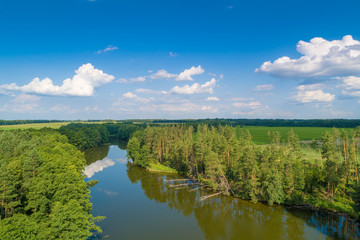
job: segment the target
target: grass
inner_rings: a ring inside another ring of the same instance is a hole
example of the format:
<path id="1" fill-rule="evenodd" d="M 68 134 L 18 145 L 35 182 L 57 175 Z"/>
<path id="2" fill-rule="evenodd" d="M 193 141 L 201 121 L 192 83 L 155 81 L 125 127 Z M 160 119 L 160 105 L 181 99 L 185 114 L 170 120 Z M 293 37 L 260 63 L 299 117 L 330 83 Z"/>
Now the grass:
<path id="1" fill-rule="evenodd" d="M 155 163 L 150 163 L 150 165 L 147 169 L 152 172 L 156 172 L 173 173 L 178 173 L 177 170 L 174 169 L 164 165 Z"/>
<path id="2" fill-rule="evenodd" d="M 276 127 L 254 126 L 244 126 L 243 128 L 239 127 L 237 127 L 237 133 L 239 133 L 241 129 L 248 129 L 250 132 L 252 136 L 253 140 L 256 144 L 267 144 L 271 143 L 271 137 L 267 134 L 270 132 L 277 131 L 280 133 L 282 142 L 286 142 L 287 140 L 288 132 L 292 129 L 294 130 L 295 134 L 299 137 L 300 141 L 308 141 L 314 139 L 319 140 L 324 132 L 327 131 L 331 130 L 333 128 L 317 127 Z"/>
<path id="3" fill-rule="evenodd" d="M 333 202 L 327 199 L 326 200 L 325 194 L 327 193 L 323 192 L 323 193 L 319 193 L 315 194 L 317 196 L 306 196 L 304 200 L 306 204 L 308 204 L 315 207 L 325 209 L 332 210 L 336 211 L 350 214 L 351 216 L 358 217 L 358 216 L 353 207 L 354 203 L 354 202 L 348 199 L 338 198 L 337 196 Z"/>
<path id="4" fill-rule="evenodd" d="M 70 123 L 71 122 L 55 122 L 51 123 L 33 123 L 27 124 L 9 125 L 0 125 L 0 130 L 6 130 L 23 129 L 27 129 L 31 128 L 35 129 L 39 129 L 47 127 L 48 128 L 52 128 L 57 129 L 64 125 L 66 125 Z"/>
<path id="5" fill-rule="evenodd" d="M 32 123 L 26 124 L 8 125 L 0 125 L 0 130 L 10 130 L 23 129 L 27 129 L 34 128 L 32 129 L 50 128 L 57 129 L 61 127 L 62 126 L 72 123 L 76 123 L 95 124 L 101 124 L 106 122 L 81 122 L 75 121 L 77 122 L 62 122 L 44 123 Z"/>

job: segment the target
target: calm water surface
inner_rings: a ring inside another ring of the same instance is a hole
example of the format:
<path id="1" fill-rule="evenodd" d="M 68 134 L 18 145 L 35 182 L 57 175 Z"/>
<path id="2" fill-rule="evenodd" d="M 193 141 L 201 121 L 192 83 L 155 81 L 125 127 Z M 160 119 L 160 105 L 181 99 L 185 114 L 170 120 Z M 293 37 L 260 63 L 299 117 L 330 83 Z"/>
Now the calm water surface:
<path id="1" fill-rule="evenodd" d="M 231 197 L 220 196 L 209 198 L 203 201 L 199 201 L 200 197 L 212 194 L 205 190 L 190 191 L 195 187 L 187 187 L 178 189 L 170 188 L 163 180 L 184 178 L 177 175 L 167 174 L 151 173 L 141 168 L 133 166 L 127 161 L 126 152 L 117 145 L 97 147 L 86 152 L 87 165 L 85 172 L 89 180 L 99 180 L 98 184 L 91 188 L 91 192 L 93 207 L 93 215 L 98 216 L 106 216 L 105 220 L 99 223 L 104 232 L 97 238 L 133 240 L 139 239 L 143 240 L 177 239 L 197 240 L 202 239 L 242 239 L 246 240 L 257 239 L 359 239 L 359 231 L 354 221 L 321 211 L 304 210 L 252 203 Z"/>

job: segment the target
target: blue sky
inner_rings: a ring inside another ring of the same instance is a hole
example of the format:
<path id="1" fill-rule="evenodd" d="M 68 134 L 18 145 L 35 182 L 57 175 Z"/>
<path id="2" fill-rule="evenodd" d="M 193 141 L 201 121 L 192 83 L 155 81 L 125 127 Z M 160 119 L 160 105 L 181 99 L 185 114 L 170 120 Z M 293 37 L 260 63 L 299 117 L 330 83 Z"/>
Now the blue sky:
<path id="1" fill-rule="evenodd" d="M 0 119 L 96 119 L 165 118 L 169 119 L 196 118 L 360 118 L 360 28 L 359 1 L 301 0 L 274 1 L 198 0 L 167 1 L 113 0 L 0 1 Z"/>

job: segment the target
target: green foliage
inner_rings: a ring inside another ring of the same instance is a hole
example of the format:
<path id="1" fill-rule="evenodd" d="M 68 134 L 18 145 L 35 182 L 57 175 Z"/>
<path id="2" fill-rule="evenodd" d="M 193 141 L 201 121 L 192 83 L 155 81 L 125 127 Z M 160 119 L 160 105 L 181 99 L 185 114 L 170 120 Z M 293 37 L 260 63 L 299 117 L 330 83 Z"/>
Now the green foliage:
<path id="1" fill-rule="evenodd" d="M 66 137 L 51 129 L 42 130 L 10 131 L 0 131 L 0 220 L 0 233 L 1 239 L 86 239 L 90 236 L 92 231 L 100 230 L 94 223 L 95 219 L 91 214 L 90 191 L 82 173 L 85 162 L 84 155 L 68 142 Z"/>
<path id="2" fill-rule="evenodd" d="M 75 146 L 79 149 L 82 150 L 97 146 L 101 144 L 109 142 L 109 134 L 108 130 L 105 125 L 101 124 L 86 124 L 76 123 L 72 123 L 65 126 L 60 127 L 59 132 L 64 135 L 69 139 L 69 143 Z"/>
<path id="3" fill-rule="evenodd" d="M 178 125 L 158 127 L 148 127 L 144 130 L 133 133 L 127 146 L 128 156 L 133 159 L 135 164 L 146 167 L 150 164 L 163 164 L 196 178 L 208 184 L 214 189 L 225 194 L 232 194 L 255 202 L 259 201 L 271 204 L 275 203 L 296 204 L 312 203 L 313 199 L 318 199 L 322 206 L 345 210 L 355 216 L 360 202 L 358 147 L 360 140 L 360 130 L 341 131 L 334 129 L 323 134 L 322 143 L 316 143 L 317 152 L 321 147 L 321 155 L 317 153 L 318 160 L 305 160 L 299 138 L 292 129 L 288 129 L 286 144 L 281 142 L 283 134 L 277 131 L 268 133 L 267 137 L 272 144 L 264 146 L 255 145 L 249 130 L 220 125 L 216 127 L 199 124 L 194 132 L 194 127 L 183 125 Z M 307 158 L 312 155 L 306 154 Z"/>

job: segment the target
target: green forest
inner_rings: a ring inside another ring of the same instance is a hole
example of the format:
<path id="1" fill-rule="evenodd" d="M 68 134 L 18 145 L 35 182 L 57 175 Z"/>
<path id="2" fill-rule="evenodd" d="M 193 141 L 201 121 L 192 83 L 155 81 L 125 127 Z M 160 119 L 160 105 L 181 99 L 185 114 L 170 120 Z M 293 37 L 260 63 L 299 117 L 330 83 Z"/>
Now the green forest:
<path id="1" fill-rule="evenodd" d="M 216 126 L 204 124 L 181 124 L 171 125 L 167 124 L 121 123 L 108 123 L 97 124 L 73 123 L 54 129 L 0 130 L 0 239 L 85 239 L 102 230 L 95 224 L 104 218 L 91 216 L 90 189 L 96 182 L 86 182 L 83 172 L 85 161 L 83 150 L 109 143 L 114 139 L 127 141 L 127 153 L 135 165 L 145 168 L 155 164 L 166 170 L 170 169 L 197 180 L 226 195 L 231 195 L 254 202 L 262 202 L 268 204 L 279 204 L 312 206 L 346 212 L 357 218 L 360 216 L 359 156 L 360 128 L 344 129 L 329 128 L 321 129 L 322 137 L 308 146 L 322 154 L 318 159 L 306 159 L 299 138 L 290 127 L 286 135 L 277 131 L 266 131 L 266 144 L 258 145 L 266 128 L 259 128 L 255 142 L 248 127 L 231 126 L 220 124 Z"/>
<path id="2" fill-rule="evenodd" d="M 200 125 L 195 129 L 191 126 L 178 125 L 163 127 L 148 127 L 144 130 L 135 132 L 129 141 L 127 147 L 128 157 L 133 159 L 134 164 L 147 168 L 151 163 L 159 163 L 168 166 L 209 185 L 215 190 L 223 193 L 232 195 L 255 202 L 264 202 L 270 204 L 308 205 L 346 212 L 359 218 L 359 147 L 360 127 L 349 131 L 330 129 L 323 134 L 322 143 L 315 146 L 322 152 L 320 161 L 311 162 L 304 160 L 299 143 L 299 139 L 293 131 L 289 130 L 287 143 L 282 143 L 279 132 L 272 132 L 268 134 L 272 139 L 271 144 L 263 145 L 257 145 L 253 142 L 250 132 L 245 129 L 238 131 L 233 127 L 220 125 L 216 127 L 205 125 Z"/>
<path id="3" fill-rule="evenodd" d="M 0 131 L 0 207 L 0 239 L 7 239 L 87 239 L 93 232 L 102 230 L 94 224 L 98 220 L 103 218 L 91 216 L 90 192 L 88 186 L 92 183 L 85 183 L 82 171 L 85 165 L 84 154 L 68 143 L 68 139 L 55 130 L 49 129 L 40 130 Z"/>

